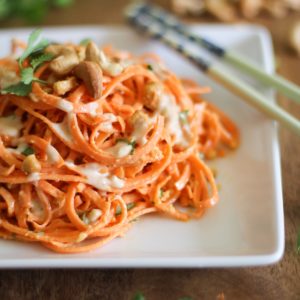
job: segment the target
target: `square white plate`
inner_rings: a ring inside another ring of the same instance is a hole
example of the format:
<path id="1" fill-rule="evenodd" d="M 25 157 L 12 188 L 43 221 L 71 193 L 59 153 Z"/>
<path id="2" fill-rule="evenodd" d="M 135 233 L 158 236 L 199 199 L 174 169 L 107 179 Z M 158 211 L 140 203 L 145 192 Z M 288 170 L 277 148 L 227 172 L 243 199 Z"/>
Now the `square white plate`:
<path id="1" fill-rule="evenodd" d="M 60 41 L 70 40 L 77 41 L 89 36 L 98 43 L 109 44 L 138 53 L 152 51 L 160 55 L 171 69 L 181 76 L 191 78 L 203 85 L 207 84 L 213 87 L 213 93 L 206 97 L 224 110 L 237 124 L 241 132 L 241 145 L 239 149 L 223 159 L 209 163 L 218 169 L 218 180 L 221 184 L 220 201 L 218 205 L 210 210 L 200 219 L 185 223 L 158 216 L 147 216 L 140 219 L 126 235 L 113 241 L 105 247 L 89 253 L 69 255 L 56 254 L 40 246 L 19 242 L 0 240 L 0 268 L 79 267 L 209 267 L 263 265 L 277 262 L 282 256 L 284 248 L 284 232 L 280 161 L 276 127 L 274 123 L 217 84 L 208 79 L 192 65 L 173 51 L 160 43 L 140 36 L 132 30 L 121 27 L 60 27 L 44 29 L 43 35 L 53 40 Z M 255 61 L 267 71 L 273 72 L 273 53 L 269 35 L 263 28 L 251 26 L 213 26 L 199 25 L 192 29 L 227 47 L 234 48 Z M 1 57 L 9 52 L 10 38 L 15 37 L 27 40 L 30 30 L 0 30 Z M 272 92 L 256 83 L 256 88 L 267 95 L 273 101 Z"/>

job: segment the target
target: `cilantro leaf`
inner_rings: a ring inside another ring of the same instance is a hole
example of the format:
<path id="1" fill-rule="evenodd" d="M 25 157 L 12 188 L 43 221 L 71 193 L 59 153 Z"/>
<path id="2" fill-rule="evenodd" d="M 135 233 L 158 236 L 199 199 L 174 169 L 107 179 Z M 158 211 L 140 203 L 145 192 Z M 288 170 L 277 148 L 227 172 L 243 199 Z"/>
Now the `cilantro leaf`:
<path id="1" fill-rule="evenodd" d="M 34 79 L 34 72 L 33 68 L 29 67 L 27 68 L 25 68 L 21 70 L 21 80 L 24 84 L 29 85 Z"/>
<path id="2" fill-rule="evenodd" d="M 31 155 L 35 153 L 34 149 L 30 147 L 28 147 L 21 153 L 26 156 L 27 156 Z"/>
<path id="3" fill-rule="evenodd" d="M 32 87 L 31 88 L 31 84 L 28 85 L 22 82 L 17 83 L 1 90 L 1 94 L 13 94 L 19 96 L 24 96 L 28 95 L 31 91 Z"/>
<path id="4" fill-rule="evenodd" d="M 49 41 L 45 39 L 41 39 L 39 42 L 39 38 L 41 33 L 41 29 L 36 29 L 30 34 L 27 47 L 19 59 L 19 64 L 21 68 L 24 61 L 24 60 L 35 52 L 40 50 L 46 47 L 49 43 Z"/>
<path id="5" fill-rule="evenodd" d="M 89 38 L 84 38 L 86 39 L 82 39 L 79 44 L 82 46 L 87 46 L 91 41 L 91 39 Z"/>
<path id="6" fill-rule="evenodd" d="M 39 67 L 39 66 L 45 62 L 52 60 L 54 57 L 54 55 L 50 53 L 44 53 L 36 57 L 32 58 L 30 63 L 32 67 L 34 70 Z"/>

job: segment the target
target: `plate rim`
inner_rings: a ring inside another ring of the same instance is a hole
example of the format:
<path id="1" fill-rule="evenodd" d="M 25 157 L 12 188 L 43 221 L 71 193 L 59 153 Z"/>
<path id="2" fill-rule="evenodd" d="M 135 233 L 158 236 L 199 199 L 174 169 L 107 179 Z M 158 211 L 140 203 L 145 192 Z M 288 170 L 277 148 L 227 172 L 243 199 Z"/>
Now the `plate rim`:
<path id="1" fill-rule="evenodd" d="M 273 178 L 275 185 L 275 195 L 274 199 L 276 208 L 276 224 L 277 242 L 275 250 L 267 254 L 257 255 L 241 255 L 208 257 L 204 256 L 174 257 L 148 257 L 130 258 L 122 259 L 122 257 L 101 259 L 93 257 L 87 258 L 72 258 L 72 255 L 60 255 L 56 258 L 42 259 L 38 258 L 6 259 L 0 258 L 0 269 L 4 268 L 8 269 L 37 268 L 135 268 L 184 268 L 225 267 L 260 266 L 273 264 L 279 261 L 282 257 L 284 253 L 285 238 L 284 231 L 284 218 L 281 169 L 280 152 L 277 123 L 273 122 L 272 135 L 272 143 L 273 163 L 274 169 Z M 236 28 L 253 31 L 259 37 L 262 44 L 262 55 L 265 61 L 265 68 L 268 73 L 274 72 L 274 53 L 271 36 L 268 30 L 264 27 L 258 25 L 238 24 L 230 25 L 210 24 L 204 23 L 190 25 L 191 28 L 211 28 L 216 29 L 225 28 L 232 29 Z M 45 31 L 52 31 L 57 29 L 74 30 L 78 29 L 91 30 L 101 29 L 106 30 L 131 31 L 128 27 L 120 25 L 104 25 L 79 25 L 57 26 L 51 26 L 41 27 Z M 34 29 L 33 27 L 25 27 L 20 28 L 14 28 L 0 29 L 0 35 L 6 33 L 27 33 Z M 269 99 L 275 100 L 273 92 Z"/>

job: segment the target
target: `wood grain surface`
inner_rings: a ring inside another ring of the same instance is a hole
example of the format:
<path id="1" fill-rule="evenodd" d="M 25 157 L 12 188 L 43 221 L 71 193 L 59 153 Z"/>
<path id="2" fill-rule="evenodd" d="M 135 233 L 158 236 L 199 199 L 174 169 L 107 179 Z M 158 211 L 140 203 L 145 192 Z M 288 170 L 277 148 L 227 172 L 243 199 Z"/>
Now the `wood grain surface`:
<path id="1" fill-rule="evenodd" d="M 280 135 L 285 217 L 285 231 L 286 237 L 284 258 L 277 264 L 272 266 L 251 268 L 172 270 L 164 269 L 91 270 L 0 270 L 0 300 L 15 299 L 92 299 L 131 299 L 136 291 L 142 291 L 148 300 L 176 300 L 184 296 L 190 296 L 193 300 L 200 299 L 217 299 L 218 294 L 223 292 L 226 300 L 233 299 L 253 300 L 258 299 L 271 300 L 282 299 L 295 300 L 300 299 L 300 257 L 296 252 L 296 246 L 297 232 L 300 226 L 300 138 L 281 128 Z M 116 0 L 77 0 L 75 5 L 67 10 L 52 11 L 42 25 L 103 24 L 113 24 L 123 22 L 122 10 L 128 1 Z M 284 20 L 274 20 L 266 16 L 259 17 L 255 22 L 266 26 L 271 32 L 273 36 L 276 55 L 279 66 L 279 72 L 287 78 L 300 85 L 300 60 L 286 47 L 287 26 L 296 19 L 300 19 L 300 14 L 294 13 Z M 300 107 L 281 97 L 278 102 L 300 119 Z M 16 27 L 24 25 L 20 21 L 10 20 L 1 27 Z M 208 22 L 212 21 L 206 18 L 193 19 L 187 21 Z M 167 1 L 154 1 L 167 6 Z"/>

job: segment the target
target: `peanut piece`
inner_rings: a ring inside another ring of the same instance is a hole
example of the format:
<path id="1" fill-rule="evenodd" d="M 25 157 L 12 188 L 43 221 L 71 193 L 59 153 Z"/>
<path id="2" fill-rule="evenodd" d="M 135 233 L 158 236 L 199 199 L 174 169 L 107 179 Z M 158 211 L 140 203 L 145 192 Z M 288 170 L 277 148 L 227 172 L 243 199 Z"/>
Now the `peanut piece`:
<path id="1" fill-rule="evenodd" d="M 39 172 L 41 169 L 41 165 L 39 161 L 37 159 L 35 155 L 36 154 L 32 154 L 32 155 L 27 156 L 24 160 L 22 164 L 22 170 L 26 173 L 30 173 Z"/>
<path id="2" fill-rule="evenodd" d="M 159 99 L 158 99 L 163 90 L 160 84 L 154 82 L 150 82 L 146 84 L 144 92 L 143 100 L 145 107 L 153 111 L 157 109 Z"/>
<path id="3" fill-rule="evenodd" d="M 85 84 L 88 91 L 91 96 L 96 99 L 100 97 L 102 93 L 102 71 L 100 67 L 97 63 L 88 61 L 82 61 L 76 66 L 74 70 L 74 74 L 79 78 L 82 79 Z"/>
<path id="4" fill-rule="evenodd" d="M 85 53 L 85 59 L 88 61 L 94 62 L 100 64 L 100 51 L 96 44 L 93 42 L 89 42 L 86 48 Z"/>
<path id="5" fill-rule="evenodd" d="M 60 55 L 50 62 L 50 69 L 55 73 L 59 75 L 65 75 L 72 71 L 73 68 L 79 63 L 79 59 L 74 49 L 64 48 L 66 49 L 63 49 Z"/>
<path id="6" fill-rule="evenodd" d="M 71 90 L 78 85 L 75 77 L 70 77 L 64 80 L 58 81 L 54 83 L 53 88 L 56 94 L 60 95 L 64 95 L 65 94 Z"/>

